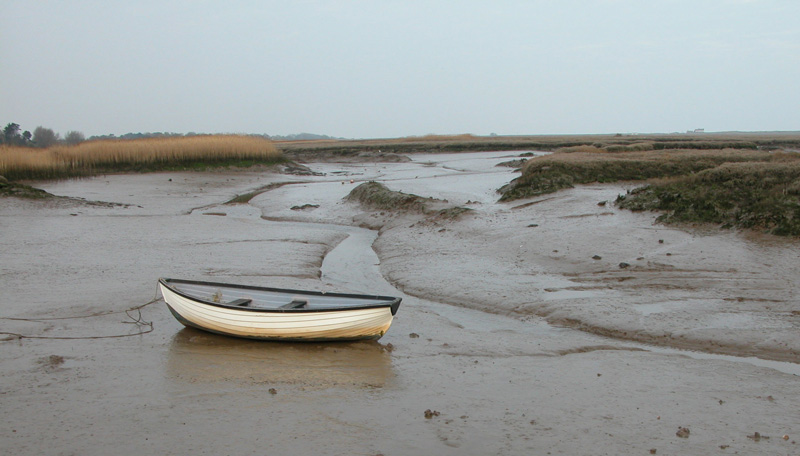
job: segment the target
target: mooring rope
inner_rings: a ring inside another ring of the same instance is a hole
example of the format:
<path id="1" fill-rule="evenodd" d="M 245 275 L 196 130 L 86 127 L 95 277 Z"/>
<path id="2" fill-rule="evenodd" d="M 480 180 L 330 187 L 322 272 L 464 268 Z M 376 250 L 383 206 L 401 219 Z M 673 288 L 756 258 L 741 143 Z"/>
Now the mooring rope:
<path id="1" fill-rule="evenodd" d="M 68 340 L 91 339 L 99 339 L 129 337 L 147 334 L 154 330 L 154 325 L 152 321 L 143 321 L 141 309 L 161 300 L 157 287 L 154 299 L 146 303 L 129 308 L 122 311 L 106 311 L 80 316 L 58 317 L 26 318 L 4 317 L 0 317 L 0 319 L 17 321 L 41 322 L 72 319 L 90 318 L 114 314 L 123 312 L 133 321 L 123 321 L 123 323 L 136 325 L 141 330 L 135 333 L 95 336 L 43 336 L 25 335 L 17 333 L 0 331 L 0 335 L 6 335 L 11 337 L 0 340 L 29 339 L 49 339 Z M 136 311 L 136 317 L 130 313 Z"/>

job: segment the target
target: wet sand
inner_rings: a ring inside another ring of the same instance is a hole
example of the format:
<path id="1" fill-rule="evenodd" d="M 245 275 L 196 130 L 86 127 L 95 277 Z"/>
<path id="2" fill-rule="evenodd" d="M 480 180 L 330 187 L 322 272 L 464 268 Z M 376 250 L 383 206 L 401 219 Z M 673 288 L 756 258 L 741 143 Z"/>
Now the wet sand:
<path id="1" fill-rule="evenodd" d="M 0 314 L 3 332 L 41 338 L 3 336 L 0 433 L 5 454 L 150 454 L 548 454 L 752 454 L 800 454 L 799 302 L 800 245 L 795 241 L 741 233 L 653 226 L 654 216 L 617 210 L 610 202 L 630 185 L 587 186 L 532 200 L 498 204 L 493 190 L 514 178 L 513 170 L 493 166 L 515 156 L 508 153 L 413 155 L 410 163 L 321 163 L 308 165 L 326 176 L 293 176 L 265 172 L 175 173 L 112 176 L 37 185 L 57 195 L 125 204 L 100 207 L 70 200 L 33 201 L 0 199 L 2 245 Z M 156 279 L 161 276 L 403 296 L 404 301 L 389 333 L 376 343 L 280 344 L 231 339 L 181 327 L 160 301 L 128 313 L 155 298 Z M 444 199 L 475 211 L 454 222 L 410 214 L 371 213 L 341 199 L 361 181 L 375 179 L 396 190 Z M 240 205 L 221 204 L 232 197 L 277 182 L 289 182 Z M 688 427 L 688 439 L 675 434 Z"/>

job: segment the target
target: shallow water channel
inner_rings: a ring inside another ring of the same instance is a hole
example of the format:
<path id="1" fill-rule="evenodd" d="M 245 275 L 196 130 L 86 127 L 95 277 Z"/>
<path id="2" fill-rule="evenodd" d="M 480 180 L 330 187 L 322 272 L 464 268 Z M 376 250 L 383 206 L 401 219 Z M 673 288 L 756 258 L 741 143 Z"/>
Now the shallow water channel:
<path id="1" fill-rule="evenodd" d="M 400 296 L 410 299 L 386 281 L 380 271 L 380 261 L 371 246 L 378 237 L 377 231 L 350 226 L 326 224 L 309 224 L 297 222 L 278 222 L 285 223 L 291 227 L 314 227 L 347 234 L 347 237 L 325 256 L 321 269 L 321 280 L 327 284 L 340 289 L 370 290 L 376 294 Z M 425 304 L 440 316 L 449 320 L 452 324 L 478 331 L 489 332 L 500 330 L 524 334 L 531 337 L 540 337 L 546 334 L 561 333 L 574 330 L 553 327 L 540 320 L 521 322 L 513 318 L 500 316 L 426 300 Z M 741 357 L 700 352 L 695 350 L 681 350 L 596 336 L 599 344 L 620 345 L 626 349 L 648 351 L 669 355 L 684 356 L 704 360 L 721 360 L 746 364 L 773 369 L 784 373 L 800 376 L 800 364 L 759 359 L 755 357 Z"/>

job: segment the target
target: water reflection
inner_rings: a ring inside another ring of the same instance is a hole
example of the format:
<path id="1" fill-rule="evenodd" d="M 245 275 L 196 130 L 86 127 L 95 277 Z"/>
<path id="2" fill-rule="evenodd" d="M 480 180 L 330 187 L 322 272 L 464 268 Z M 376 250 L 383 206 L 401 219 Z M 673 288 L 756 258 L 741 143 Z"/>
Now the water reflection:
<path id="1" fill-rule="evenodd" d="M 374 341 L 330 343 L 290 343 L 268 342 L 234 338 L 212 334 L 190 328 L 183 328 L 174 336 L 170 346 L 167 362 L 167 374 L 171 379 L 190 382 L 242 381 L 261 384 L 288 383 L 311 387 L 329 387 L 339 385 L 352 385 L 368 387 L 383 387 L 393 375 L 390 354 L 386 346 Z"/>

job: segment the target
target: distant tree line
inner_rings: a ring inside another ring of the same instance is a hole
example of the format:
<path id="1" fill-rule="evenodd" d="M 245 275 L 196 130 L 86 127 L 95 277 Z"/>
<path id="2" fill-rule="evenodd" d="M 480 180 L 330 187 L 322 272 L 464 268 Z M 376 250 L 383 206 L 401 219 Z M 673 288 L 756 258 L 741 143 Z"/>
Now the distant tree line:
<path id="1" fill-rule="evenodd" d="M 113 134 L 107 135 L 91 136 L 87 140 L 104 139 L 133 139 L 154 138 L 192 136 L 206 135 L 209 133 L 202 133 L 190 132 L 185 134 L 168 132 L 152 132 L 140 133 L 128 133 L 118 136 Z M 291 141 L 296 140 L 311 140 L 334 139 L 343 139 L 330 136 L 307 133 L 300 133 L 298 134 L 292 134 L 283 136 L 279 135 L 257 134 L 247 134 L 244 136 L 261 137 L 272 140 L 287 140 Z"/>
<path id="2" fill-rule="evenodd" d="M 168 132 L 127 133 L 119 136 L 113 134 L 92 136 L 87 139 L 80 131 L 69 131 L 62 137 L 51 129 L 40 126 L 36 127 L 31 134 L 29 130 L 22 131 L 19 124 L 11 122 L 6 125 L 0 138 L 0 145 L 9 145 L 27 147 L 45 148 L 60 144 L 75 145 L 88 140 L 128 140 L 150 138 L 184 137 L 206 135 L 206 133 L 189 132 L 185 134 Z M 283 136 L 263 134 L 249 134 L 245 136 L 261 137 L 272 140 L 306 140 L 339 139 L 331 136 L 308 133 L 301 133 Z"/>
<path id="3" fill-rule="evenodd" d="M 218 134 L 220 133 L 205 133 L 189 132 L 185 134 L 181 133 L 167 132 L 140 132 L 136 133 L 128 133 L 120 135 L 111 134 L 105 135 L 94 135 L 89 137 L 88 140 L 129 140 L 153 138 L 189 137 L 196 136 L 201 136 Z M 267 139 L 271 139 L 270 135 L 263 134 L 247 134 L 241 136 L 262 137 Z"/>
<path id="4" fill-rule="evenodd" d="M 22 131 L 19 124 L 11 122 L 4 127 L 0 139 L 0 144 L 25 147 L 30 147 L 47 148 L 58 144 L 75 145 L 80 143 L 86 140 L 84 134 L 78 131 L 68 131 L 63 138 L 51 129 L 40 126 L 36 127 L 32 133 L 28 130 Z"/>
<path id="5" fill-rule="evenodd" d="M 102 135 L 94 135 L 89 137 L 88 140 L 127 140 L 151 138 L 167 138 L 172 137 L 195 136 L 199 134 L 193 132 L 185 134 L 166 132 L 148 132 L 144 133 L 140 132 L 138 133 L 127 133 L 118 136 L 114 134 Z"/>
<path id="6" fill-rule="evenodd" d="M 340 139 L 344 138 L 338 138 L 326 135 L 322 135 L 309 133 L 300 133 L 298 134 L 292 134 L 284 136 L 280 136 L 276 135 L 272 136 L 264 135 L 266 138 L 274 140 L 285 140 L 289 141 L 304 140 L 317 140 Z"/>

